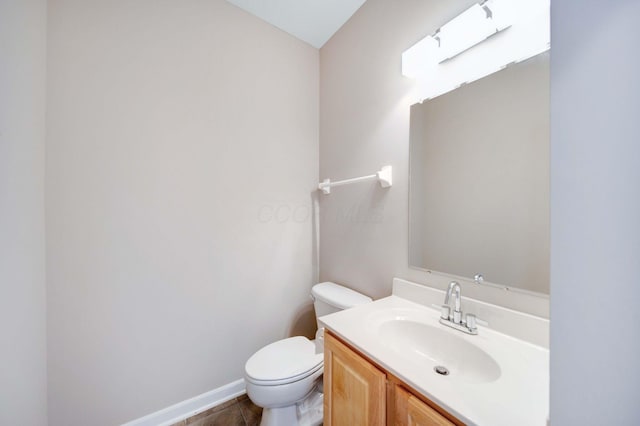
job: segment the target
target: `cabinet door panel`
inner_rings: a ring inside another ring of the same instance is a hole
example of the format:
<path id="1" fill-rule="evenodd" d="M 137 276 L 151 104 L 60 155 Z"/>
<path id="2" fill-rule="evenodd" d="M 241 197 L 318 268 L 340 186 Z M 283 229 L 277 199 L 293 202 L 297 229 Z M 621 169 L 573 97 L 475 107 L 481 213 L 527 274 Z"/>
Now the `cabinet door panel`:
<path id="1" fill-rule="evenodd" d="M 324 392 L 324 424 L 328 426 L 339 426 L 343 425 L 352 426 L 381 426 L 385 424 L 385 399 L 386 375 L 381 371 L 347 347 L 331 335 L 327 333 L 325 337 Z"/>
<path id="2" fill-rule="evenodd" d="M 395 401 L 396 419 L 395 424 L 398 426 L 456 426 L 437 411 L 399 386 L 396 386 L 395 395 Z"/>

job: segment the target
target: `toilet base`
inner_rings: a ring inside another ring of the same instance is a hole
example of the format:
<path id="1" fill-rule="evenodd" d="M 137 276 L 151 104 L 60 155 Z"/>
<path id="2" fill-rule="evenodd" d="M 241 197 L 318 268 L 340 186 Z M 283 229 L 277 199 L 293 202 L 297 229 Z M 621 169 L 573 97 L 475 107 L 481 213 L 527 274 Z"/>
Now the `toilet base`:
<path id="1" fill-rule="evenodd" d="M 291 406 L 276 408 L 264 408 L 262 414 L 260 426 L 293 426 L 298 425 L 298 419 L 295 405 Z"/>
<path id="2" fill-rule="evenodd" d="M 275 408 L 264 408 L 262 414 L 261 426 L 317 426 L 322 424 L 323 418 L 323 395 L 321 392 L 314 390 L 302 401 L 296 404 L 290 406 Z"/>

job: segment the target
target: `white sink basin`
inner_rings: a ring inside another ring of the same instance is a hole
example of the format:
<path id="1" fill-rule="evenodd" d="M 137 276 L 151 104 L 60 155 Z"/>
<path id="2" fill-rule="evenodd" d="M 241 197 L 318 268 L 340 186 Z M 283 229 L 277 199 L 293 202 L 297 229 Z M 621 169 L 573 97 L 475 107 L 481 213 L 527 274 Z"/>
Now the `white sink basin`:
<path id="1" fill-rule="evenodd" d="M 538 426 L 546 424 L 548 413 L 549 372 L 548 350 L 485 327 L 480 328 L 477 335 L 468 335 L 439 323 L 440 311 L 394 295 L 320 318 L 321 324 L 385 370 L 470 426 Z M 433 370 L 440 365 L 449 370 L 450 375 L 441 375 Z M 506 315 L 499 307 L 491 307 L 497 315 Z M 423 294 L 416 290 L 416 298 Z"/>
<path id="2" fill-rule="evenodd" d="M 500 377 L 501 371 L 499 366 L 493 358 L 484 351 L 473 344 L 454 334 L 461 332 L 445 330 L 421 322 L 403 318 L 398 318 L 379 322 L 377 328 L 381 341 L 411 362 L 416 362 L 432 370 L 437 366 L 445 367 L 449 372 L 448 376 L 470 383 L 485 383 L 495 381 Z M 433 375 L 443 375 L 434 370 Z"/>

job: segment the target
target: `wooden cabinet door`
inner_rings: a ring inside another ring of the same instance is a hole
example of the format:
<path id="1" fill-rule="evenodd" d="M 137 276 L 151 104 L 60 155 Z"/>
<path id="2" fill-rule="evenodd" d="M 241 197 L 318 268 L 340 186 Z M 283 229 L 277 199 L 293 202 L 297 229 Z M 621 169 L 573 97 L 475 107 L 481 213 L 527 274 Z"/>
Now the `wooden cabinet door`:
<path id="1" fill-rule="evenodd" d="M 395 425 L 400 426 L 456 426 L 450 421 L 433 408 L 428 405 L 410 393 L 400 386 L 395 386 Z"/>
<path id="2" fill-rule="evenodd" d="M 386 374 L 381 371 L 346 346 L 329 333 L 325 333 L 324 384 L 324 426 L 384 426 L 386 418 Z"/>

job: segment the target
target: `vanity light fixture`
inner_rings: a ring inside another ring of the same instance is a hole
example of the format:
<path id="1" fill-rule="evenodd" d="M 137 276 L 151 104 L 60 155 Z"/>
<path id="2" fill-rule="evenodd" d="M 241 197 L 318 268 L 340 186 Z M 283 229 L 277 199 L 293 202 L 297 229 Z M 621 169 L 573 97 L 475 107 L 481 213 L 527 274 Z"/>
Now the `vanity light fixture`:
<path id="1" fill-rule="evenodd" d="M 440 41 L 440 63 L 452 58 L 480 43 L 491 36 L 512 26 L 508 0 L 489 0 L 481 4 L 476 4 L 440 28 L 440 30 L 433 36 Z"/>
<path id="2" fill-rule="evenodd" d="M 431 75 L 437 72 L 436 69 L 438 62 L 435 58 L 439 57 L 439 40 L 431 36 L 427 36 L 418 42 L 402 54 L 402 74 L 406 77 L 417 79 L 422 75 Z"/>
<path id="3" fill-rule="evenodd" d="M 402 75 L 418 80 L 418 101 L 430 99 L 455 89 L 461 85 L 474 81 L 498 71 L 510 64 L 525 60 L 548 50 L 550 46 L 550 0 L 489 0 L 476 4 L 443 26 L 433 34 L 421 40 L 402 54 Z"/>

